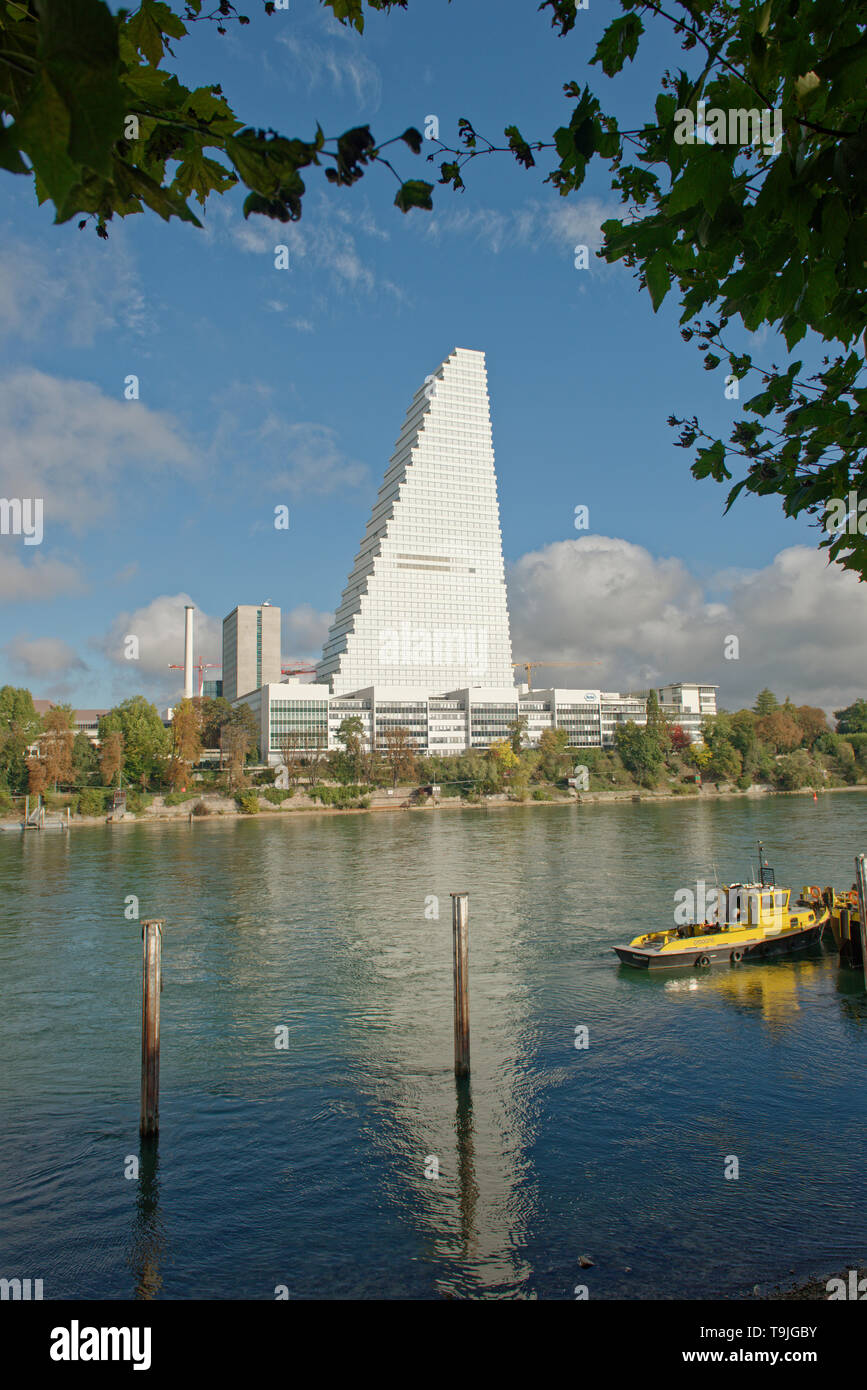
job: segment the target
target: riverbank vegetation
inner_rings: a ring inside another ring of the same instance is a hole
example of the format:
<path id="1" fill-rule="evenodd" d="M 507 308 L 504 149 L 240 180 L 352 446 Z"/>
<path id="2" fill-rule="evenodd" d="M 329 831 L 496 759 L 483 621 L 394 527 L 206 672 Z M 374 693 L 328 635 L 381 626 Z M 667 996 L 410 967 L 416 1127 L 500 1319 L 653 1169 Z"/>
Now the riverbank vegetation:
<path id="1" fill-rule="evenodd" d="M 90 817 L 107 814 L 119 786 L 125 793 L 127 814 L 185 807 L 197 816 L 212 813 L 221 799 L 246 814 L 280 810 L 285 801 L 334 809 L 368 809 L 373 795 L 402 788 L 401 798 L 420 804 L 433 794 L 475 805 L 491 795 L 516 801 L 550 801 L 588 793 L 632 791 L 690 795 L 705 787 L 745 792 L 754 787 L 783 792 L 867 784 L 867 698 L 836 712 L 833 730 L 823 709 L 779 700 L 770 690 L 761 690 L 752 708 L 721 712 L 703 723 L 701 742 L 693 742 L 681 726 L 665 718 L 652 691 L 647 699 L 647 724 L 620 723 L 609 749 L 573 747 L 564 730 L 546 729 L 535 746 L 529 747 L 526 716 L 519 717 L 491 747 L 448 755 L 419 755 L 407 729 L 390 729 L 377 750 L 365 747 L 360 719 L 348 717 L 339 728 L 340 748 L 327 750 L 323 738 L 285 736 L 282 771 L 260 765 L 256 723 L 246 706 L 234 711 L 225 699 L 182 700 L 168 729 L 153 705 L 140 695 L 124 701 L 100 718 L 96 741 L 75 730 L 73 709 L 57 704 L 40 717 L 28 689 L 0 688 L 0 815 L 17 812 L 25 794 L 42 796 L 47 809 Z"/>

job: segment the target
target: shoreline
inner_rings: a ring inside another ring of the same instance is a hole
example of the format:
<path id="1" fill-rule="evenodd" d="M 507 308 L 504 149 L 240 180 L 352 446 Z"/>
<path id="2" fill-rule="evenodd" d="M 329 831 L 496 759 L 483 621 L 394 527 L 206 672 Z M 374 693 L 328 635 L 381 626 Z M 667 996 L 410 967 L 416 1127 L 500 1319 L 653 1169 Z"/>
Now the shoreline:
<path id="1" fill-rule="evenodd" d="M 129 813 L 121 820 L 108 821 L 105 815 L 70 818 L 69 828 L 155 824 L 180 824 L 230 822 L 263 818 L 268 820 L 315 816 L 327 818 L 401 812 L 422 813 L 444 810 L 465 810 L 485 812 L 526 808 L 557 808 L 594 805 L 634 804 L 647 802 L 689 804 L 721 800 L 758 800 L 770 796 L 787 797 L 812 796 L 812 789 L 805 788 L 794 791 L 779 791 L 763 785 L 748 789 L 704 790 L 695 793 L 677 794 L 669 791 L 621 789 L 583 793 L 576 797 L 559 796 L 546 800 L 512 800 L 502 795 L 486 798 L 479 802 L 470 802 L 458 797 L 408 804 L 406 800 L 388 799 L 366 808 L 322 806 L 311 803 L 291 806 L 291 797 L 278 808 L 261 808 L 255 816 L 245 813 L 226 800 L 205 816 L 194 816 L 182 806 L 167 808 L 161 807 L 138 814 Z M 0 834 L 21 830 L 21 820 L 16 815 L 0 817 Z M 867 783 L 822 789 L 821 795 L 838 793 L 867 792 Z M 206 792 L 200 799 L 207 800 Z"/>

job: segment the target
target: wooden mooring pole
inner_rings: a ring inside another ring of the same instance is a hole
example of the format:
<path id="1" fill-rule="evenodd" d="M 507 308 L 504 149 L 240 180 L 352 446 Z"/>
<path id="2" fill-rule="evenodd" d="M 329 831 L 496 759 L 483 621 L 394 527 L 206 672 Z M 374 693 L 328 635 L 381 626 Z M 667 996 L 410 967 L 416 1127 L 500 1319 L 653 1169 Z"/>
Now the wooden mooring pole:
<path id="1" fill-rule="evenodd" d="M 142 976 L 142 1041 L 141 1064 L 141 1108 L 140 1133 L 143 1138 L 157 1136 L 159 1128 L 160 1003 L 161 985 L 161 947 L 164 919 L 144 919 L 142 924 L 143 957 Z"/>
<path id="2" fill-rule="evenodd" d="M 867 988 L 867 855 L 862 854 L 855 856 L 856 881 L 858 890 L 861 950 L 862 956 L 862 966 L 865 982 L 865 988 Z"/>
<path id="3" fill-rule="evenodd" d="M 470 1035 L 468 981 L 468 893 L 454 893 L 450 894 L 452 899 L 454 978 L 454 1026 L 455 1048 L 455 1077 L 467 1077 L 470 1072 Z"/>

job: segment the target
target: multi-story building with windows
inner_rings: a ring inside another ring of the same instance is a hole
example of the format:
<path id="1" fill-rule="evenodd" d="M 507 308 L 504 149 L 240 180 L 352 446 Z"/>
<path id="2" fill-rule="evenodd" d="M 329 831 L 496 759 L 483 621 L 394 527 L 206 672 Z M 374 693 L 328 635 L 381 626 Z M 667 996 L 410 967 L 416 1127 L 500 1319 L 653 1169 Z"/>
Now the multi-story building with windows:
<path id="1" fill-rule="evenodd" d="M 279 682 L 281 673 L 280 638 L 281 609 L 266 602 L 260 605 L 238 605 L 223 621 L 222 687 L 224 697 L 230 701 L 254 691 L 271 682 Z"/>
<path id="2" fill-rule="evenodd" d="M 404 728 L 420 752 L 446 754 L 486 748 L 495 740 L 508 737 L 516 719 L 526 717 L 525 741 L 535 746 L 546 728 L 566 729 L 571 747 L 612 747 L 618 726 L 626 721 L 645 722 L 647 692 L 628 695 L 594 689 L 531 689 L 514 682 L 484 353 L 457 348 L 420 385 L 412 401 L 324 647 L 315 682 L 280 681 L 278 609 L 237 608 L 224 622 L 223 683 L 227 698 L 249 704 L 260 723 L 262 754 L 275 764 L 288 748 L 337 748 L 342 721 L 357 717 L 366 746 L 381 746 L 391 729 Z M 656 692 L 665 714 L 698 740 L 702 720 L 716 710 L 715 687 L 676 683 Z M 276 615 L 274 656 L 268 662 L 252 641 L 266 614 Z"/>
<path id="3" fill-rule="evenodd" d="M 366 685 L 412 685 L 428 691 L 467 684 L 512 687 L 511 647 L 484 352 L 456 348 L 415 392 L 324 647 L 316 680 L 327 681 L 336 695 Z"/>

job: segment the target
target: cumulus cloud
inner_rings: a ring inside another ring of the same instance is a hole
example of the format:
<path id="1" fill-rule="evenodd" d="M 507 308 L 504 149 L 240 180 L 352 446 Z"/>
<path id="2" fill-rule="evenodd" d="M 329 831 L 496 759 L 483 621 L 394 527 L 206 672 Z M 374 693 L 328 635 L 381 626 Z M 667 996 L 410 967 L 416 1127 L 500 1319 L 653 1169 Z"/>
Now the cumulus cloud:
<path id="1" fill-rule="evenodd" d="M 67 642 L 59 638 L 29 638 L 18 636 L 7 643 L 2 650 L 12 664 L 28 678 L 41 679 L 52 676 L 64 675 L 74 671 L 84 671 L 88 669 L 86 664 Z"/>
<path id="2" fill-rule="evenodd" d="M 0 437 L 4 441 L 0 459 L 0 496 L 43 497 L 45 536 L 49 539 L 52 526 L 69 526 L 81 532 L 97 524 L 115 506 L 119 486 L 128 471 L 159 468 L 188 469 L 194 465 L 194 453 L 170 415 L 151 409 L 141 402 L 110 398 L 91 382 L 54 377 L 32 368 L 22 368 L 0 381 Z"/>
<path id="3" fill-rule="evenodd" d="M 510 568 L 508 585 L 515 657 L 599 664 L 537 671 L 533 682 L 615 690 L 694 680 L 719 685 L 719 705 L 730 709 L 752 704 L 759 689 L 766 686 L 798 703 L 814 704 L 831 711 L 867 693 L 867 587 L 808 546 L 785 548 L 764 569 L 716 576 L 709 591 L 723 596 L 711 599 L 706 588 L 679 559 L 654 557 L 647 549 L 624 540 L 593 535 L 553 544 L 523 556 Z M 725 659 L 726 639 L 737 637 L 739 659 Z"/>
<path id="4" fill-rule="evenodd" d="M 184 610 L 187 605 L 195 605 L 187 593 L 160 595 L 143 607 L 118 614 L 105 634 L 92 640 L 91 645 L 115 667 L 119 677 L 116 687 L 128 695 L 143 690 L 150 694 L 167 696 L 183 688 L 183 672 L 169 670 L 170 663 L 182 664 L 184 653 Z M 222 622 L 196 607 L 194 622 L 194 661 L 221 662 Z M 138 657 L 131 659 L 125 654 L 129 647 L 126 639 L 131 636 L 138 640 Z"/>
<path id="5" fill-rule="evenodd" d="M 317 610 L 311 605 L 304 603 L 283 614 L 282 625 L 282 636 L 283 648 L 293 660 L 297 655 L 300 660 L 307 662 L 320 659 L 324 641 L 333 618 L 333 614 Z"/>
<path id="6" fill-rule="evenodd" d="M 47 600 L 65 594 L 78 594 L 85 588 L 81 574 L 75 566 L 37 554 L 26 562 L 11 549 L 13 541 L 3 536 L 0 540 L 0 602 L 17 602 Z"/>

